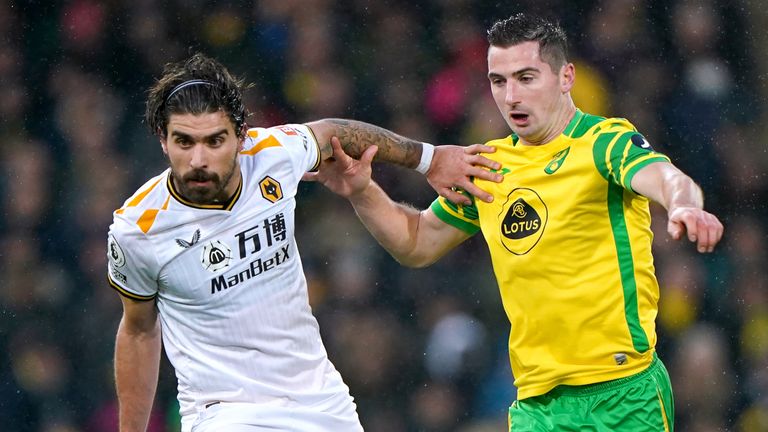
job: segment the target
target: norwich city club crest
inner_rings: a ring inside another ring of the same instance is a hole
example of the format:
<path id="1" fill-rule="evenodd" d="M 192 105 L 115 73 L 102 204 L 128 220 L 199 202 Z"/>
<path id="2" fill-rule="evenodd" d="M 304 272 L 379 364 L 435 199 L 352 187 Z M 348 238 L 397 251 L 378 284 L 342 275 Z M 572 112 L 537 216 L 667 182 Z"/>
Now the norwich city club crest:
<path id="1" fill-rule="evenodd" d="M 540 240 L 545 228 L 548 218 L 548 211 L 546 206 L 539 195 L 531 189 L 525 188 L 516 188 L 508 196 L 499 215 L 500 220 L 501 240 L 504 247 L 515 255 L 523 255 L 528 253 Z"/>

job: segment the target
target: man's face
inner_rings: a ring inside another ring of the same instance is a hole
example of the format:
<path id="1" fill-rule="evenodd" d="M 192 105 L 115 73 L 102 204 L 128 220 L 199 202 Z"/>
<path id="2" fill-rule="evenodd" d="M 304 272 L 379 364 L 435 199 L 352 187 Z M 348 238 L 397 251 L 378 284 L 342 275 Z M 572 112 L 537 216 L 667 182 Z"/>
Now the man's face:
<path id="1" fill-rule="evenodd" d="M 555 71 L 540 56 L 539 43 L 531 41 L 503 48 L 491 45 L 488 52 L 488 75 L 494 99 L 502 115 L 512 131 L 529 144 L 542 144 L 554 138 L 560 131 L 555 131 L 561 120 L 558 115 L 562 113 L 568 99 L 567 94 L 573 83 L 573 64 L 568 64 Z"/>
<path id="2" fill-rule="evenodd" d="M 232 122 L 224 112 L 218 111 L 213 113 L 195 114 L 171 114 L 167 128 L 167 137 L 161 140 L 163 151 L 169 158 L 174 184 L 183 197 L 196 204 L 211 204 L 226 201 L 236 191 L 240 178 L 239 165 L 237 159 L 238 152 L 242 149 L 242 140 L 238 138 Z"/>

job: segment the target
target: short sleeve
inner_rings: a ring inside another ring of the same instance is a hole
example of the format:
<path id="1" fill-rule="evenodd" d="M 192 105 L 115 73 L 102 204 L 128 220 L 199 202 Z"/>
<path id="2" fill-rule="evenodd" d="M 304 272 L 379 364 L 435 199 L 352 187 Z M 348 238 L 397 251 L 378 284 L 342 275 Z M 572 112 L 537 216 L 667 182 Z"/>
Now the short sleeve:
<path id="1" fill-rule="evenodd" d="M 152 300 L 156 297 L 158 289 L 157 275 L 159 270 L 153 251 L 144 235 L 131 227 L 116 215 L 115 221 L 110 227 L 107 244 L 108 266 L 108 281 L 111 287 L 118 291 L 121 295 L 135 300 L 144 301 Z"/>
<path id="2" fill-rule="evenodd" d="M 264 150 L 271 148 L 280 148 L 277 158 L 281 159 L 287 152 L 291 165 L 292 172 L 302 174 L 306 172 L 317 170 L 320 164 L 320 152 L 317 140 L 312 131 L 308 126 L 301 124 L 288 124 L 267 128 L 252 128 L 247 131 L 247 137 L 241 155 L 254 156 Z M 272 152 L 264 152 L 267 154 Z"/>
<path id="3" fill-rule="evenodd" d="M 456 205 L 443 197 L 439 197 L 431 204 L 430 208 L 439 219 L 446 223 L 471 235 L 476 234 L 480 229 L 477 209 L 474 203 L 467 205 Z"/>
<path id="4" fill-rule="evenodd" d="M 320 164 L 320 154 L 318 142 L 312 131 L 308 126 L 301 124 L 288 124 L 277 126 L 267 129 L 274 133 L 284 145 L 295 165 L 297 169 L 303 172 L 314 171 L 318 169 Z"/>
<path id="5" fill-rule="evenodd" d="M 669 162 L 669 158 L 665 155 L 655 151 L 643 135 L 636 131 L 630 123 L 622 119 L 609 119 L 607 124 L 601 125 L 596 134 L 593 149 L 593 154 L 595 165 L 602 176 L 607 180 L 621 186 L 626 189 L 631 190 L 631 181 L 635 174 L 642 168 L 654 162 Z"/>

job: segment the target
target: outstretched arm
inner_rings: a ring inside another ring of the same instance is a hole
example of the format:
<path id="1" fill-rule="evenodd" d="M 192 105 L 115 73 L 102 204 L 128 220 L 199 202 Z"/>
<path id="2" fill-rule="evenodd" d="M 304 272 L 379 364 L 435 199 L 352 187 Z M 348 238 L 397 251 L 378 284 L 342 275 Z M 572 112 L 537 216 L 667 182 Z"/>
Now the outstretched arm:
<path id="1" fill-rule="evenodd" d="M 721 239 L 723 232 L 723 226 L 716 216 L 703 210 L 703 193 L 693 180 L 672 164 L 665 162 L 655 162 L 643 168 L 634 175 L 631 185 L 633 190 L 663 205 L 668 213 L 668 232 L 676 240 L 680 239 L 686 233 L 689 240 L 696 243 L 699 252 L 712 252 L 715 246 Z"/>
<path id="2" fill-rule="evenodd" d="M 154 301 L 135 301 L 121 296 L 124 311 L 117 333 L 115 352 L 115 373 L 117 393 L 119 404 L 119 428 L 120 432 L 145 431 L 148 423 L 158 380 L 161 346 L 160 326 Z"/>
<path id="3" fill-rule="evenodd" d="M 317 138 L 323 160 L 330 158 L 334 154 L 330 139 L 337 136 L 343 150 L 355 159 L 359 159 L 365 150 L 374 145 L 380 148 L 374 160 L 390 162 L 408 168 L 415 169 L 421 165 L 421 171 L 427 175 L 427 180 L 437 193 L 458 204 L 469 204 L 470 200 L 453 189 L 460 188 L 484 201 L 492 202 L 493 196 L 474 185 L 472 177 L 486 180 L 500 182 L 503 176 L 483 168 L 498 169 L 500 164 L 478 154 L 495 152 L 495 148 L 478 144 L 466 147 L 446 145 L 436 147 L 398 135 L 391 131 L 368 123 L 353 120 L 339 119 L 324 119 L 318 121 L 307 123 Z M 427 157 L 434 147 L 434 158 Z"/>
<path id="4" fill-rule="evenodd" d="M 332 140 L 333 157 L 323 161 L 318 173 L 307 173 L 303 179 L 320 182 L 334 192 L 350 200 L 361 221 L 381 245 L 401 264 L 411 267 L 423 267 L 431 264 L 469 237 L 469 235 L 441 221 L 430 209 L 419 211 L 407 205 L 396 203 L 371 179 L 371 162 L 378 150 L 377 146 L 370 147 L 365 150 L 358 161 L 345 154 L 339 141 L 335 136 Z"/>

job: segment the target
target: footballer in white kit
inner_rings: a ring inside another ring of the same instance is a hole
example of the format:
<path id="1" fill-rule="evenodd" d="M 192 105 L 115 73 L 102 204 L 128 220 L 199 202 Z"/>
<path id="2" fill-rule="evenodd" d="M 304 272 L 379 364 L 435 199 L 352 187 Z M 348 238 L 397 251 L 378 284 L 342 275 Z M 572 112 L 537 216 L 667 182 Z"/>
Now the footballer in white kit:
<path id="1" fill-rule="evenodd" d="M 486 193 L 472 184 L 472 177 L 490 180 L 493 162 L 477 153 L 494 150 L 488 146 L 431 146 L 368 123 L 344 119 L 324 119 L 303 124 L 247 129 L 248 112 L 243 102 L 244 80 L 233 76 L 216 60 L 199 53 L 178 62 L 165 64 L 163 74 L 148 91 L 145 120 L 169 161 L 170 169 L 148 181 L 116 211 L 108 236 L 109 284 L 121 294 L 123 313 L 116 333 L 114 363 L 120 432 L 146 432 L 157 387 L 162 344 L 176 372 L 183 432 L 331 431 L 342 432 L 362 430 L 350 392 L 327 357 L 315 319 L 311 313 L 305 279 L 294 236 L 295 195 L 301 177 L 323 163 L 369 168 L 373 158 L 418 170 L 443 197 L 467 200 L 453 189 L 458 187 L 476 196 Z M 306 180 L 329 181 L 315 172 L 305 176 Z"/>
<path id="2" fill-rule="evenodd" d="M 311 130 L 305 125 L 294 124 L 275 127 L 249 129 L 239 159 L 242 182 L 228 203 L 200 205 L 185 200 L 174 186 L 169 169 L 148 181 L 116 212 L 108 235 L 109 284 L 124 296 L 139 301 L 156 300 L 166 353 L 176 372 L 183 430 L 216 430 L 215 425 L 206 425 L 212 413 L 232 409 L 228 417 L 243 416 L 243 422 L 257 427 L 340 432 L 362 430 L 349 390 L 327 357 L 315 318 L 310 311 L 306 282 L 294 236 L 295 194 L 303 173 L 316 169 L 320 162 L 319 148 Z"/>

